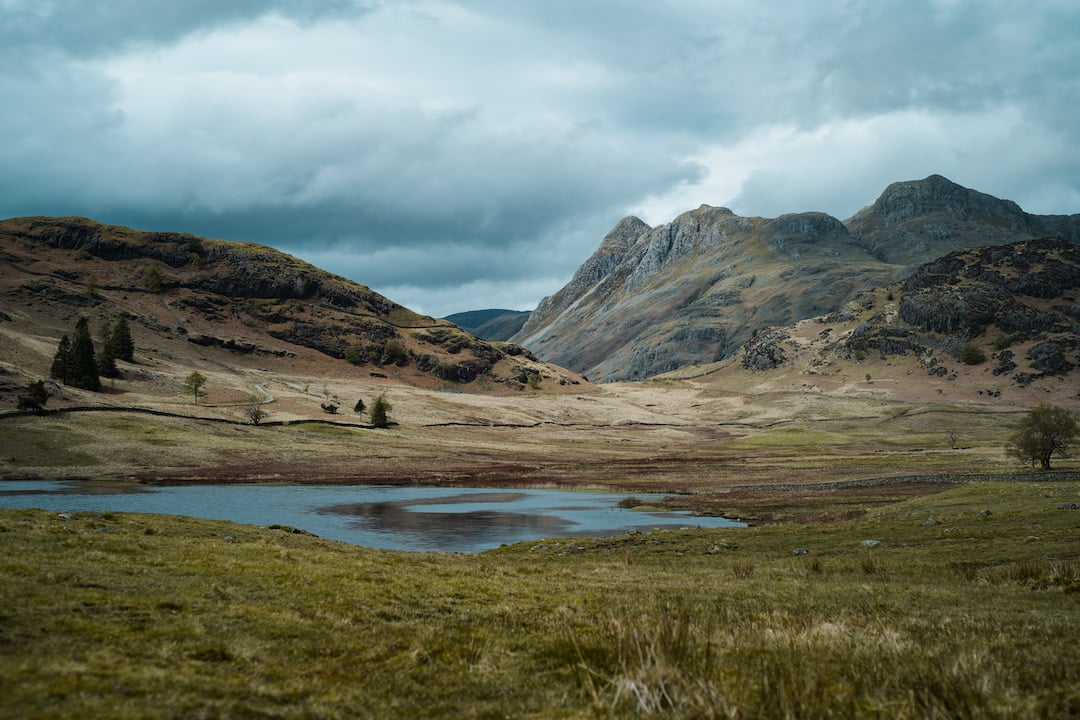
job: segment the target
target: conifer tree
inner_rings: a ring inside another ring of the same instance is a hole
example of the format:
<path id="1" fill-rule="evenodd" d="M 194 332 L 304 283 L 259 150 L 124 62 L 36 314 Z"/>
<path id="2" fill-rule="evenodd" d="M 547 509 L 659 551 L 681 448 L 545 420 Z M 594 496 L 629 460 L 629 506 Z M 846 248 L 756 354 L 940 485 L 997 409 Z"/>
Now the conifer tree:
<path id="1" fill-rule="evenodd" d="M 113 350 L 112 340 L 113 328 L 107 319 L 103 319 L 99 328 L 99 341 L 101 345 L 101 350 L 97 355 L 98 371 L 101 376 L 112 378 L 119 377 L 120 373 L 115 363 L 117 357 Z"/>
<path id="2" fill-rule="evenodd" d="M 123 360 L 127 362 L 133 362 L 134 344 L 129 325 L 125 318 L 121 317 L 112 328 L 111 335 L 109 341 L 113 355 L 117 359 Z"/>
<path id="3" fill-rule="evenodd" d="M 50 376 L 66 384 L 68 380 L 68 371 L 70 351 L 70 341 L 68 335 L 64 334 L 61 339 L 56 353 L 53 360 L 50 372 Z"/>
<path id="4" fill-rule="evenodd" d="M 101 390 L 100 380 L 93 342 L 90 334 L 88 322 L 85 318 L 81 318 L 76 325 L 75 333 L 68 355 L 66 384 L 93 391 Z"/>

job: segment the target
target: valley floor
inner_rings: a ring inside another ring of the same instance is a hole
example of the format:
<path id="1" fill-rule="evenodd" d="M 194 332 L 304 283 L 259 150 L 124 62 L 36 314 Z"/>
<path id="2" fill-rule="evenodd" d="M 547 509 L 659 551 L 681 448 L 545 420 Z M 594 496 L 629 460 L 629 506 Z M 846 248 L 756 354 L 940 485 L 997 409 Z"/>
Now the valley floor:
<path id="1" fill-rule="evenodd" d="M 1022 408 L 990 402 L 908 402 L 873 396 L 814 395 L 803 392 L 723 392 L 689 381 L 604 385 L 573 395 L 484 396 L 402 387 L 390 388 L 392 428 L 371 429 L 366 415 L 343 409 L 386 388 L 329 380 L 317 391 L 305 390 L 301 378 L 281 378 L 258 386 L 274 400 L 263 405 L 271 415 L 262 426 L 245 422 L 234 396 L 252 382 L 242 375 L 231 391 L 221 377 L 215 394 L 198 406 L 185 398 L 158 397 L 121 388 L 118 395 L 91 396 L 98 409 L 78 410 L 74 402 L 49 415 L 0 416 L 0 478 L 97 478 L 151 483 L 274 482 L 597 488 L 622 491 L 671 493 L 671 506 L 762 522 L 855 518 L 874 506 L 941 489 L 972 473 L 1009 475 L 1029 471 L 1002 449 Z M 335 400 L 344 408 L 333 414 L 309 411 L 320 397 Z M 1080 468 L 1074 460 L 1054 463 L 1067 471 Z"/>

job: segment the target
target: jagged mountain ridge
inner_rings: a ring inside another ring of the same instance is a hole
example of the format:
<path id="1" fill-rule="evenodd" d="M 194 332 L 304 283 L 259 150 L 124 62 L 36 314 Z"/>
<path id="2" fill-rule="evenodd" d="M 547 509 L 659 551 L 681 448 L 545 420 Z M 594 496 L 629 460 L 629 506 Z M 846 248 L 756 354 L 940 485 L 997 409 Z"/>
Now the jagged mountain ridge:
<path id="1" fill-rule="evenodd" d="M 484 342 L 446 321 L 422 316 L 360 285 L 265 246 L 204 238 L 188 234 L 148 232 L 97 223 L 89 219 L 36 217 L 0 220 L 0 319 L 7 327 L 55 338 L 71 329 L 74 317 L 113 321 L 122 316 L 129 320 L 142 346 L 187 344 L 240 356 L 286 357 L 312 351 L 330 359 L 348 360 L 366 375 L 396 379 L 413 384 L 469 384 L 479 379 L 516 389 L 578 382 L 572 374 L 543 364 L 517 345 Z M 48 353 L 37 349 L 37 357 L 28 362 L 47 368 Z M 20 358 L 35 357 L 25 343 Z"/>
<path id="2" fill-rule="evenodd" d="M 563 289 L 541 301 L 522 330 L 510 340 L 532 349 L 538 356 L 602 381 L 641 379 L 686 365 L 711 362 L 731 355 L 759 328 L 788 324 L 839 308 L 862 291 L 894 282 L 912 266 L 963 246 L 998 244 L 1050 234 L 1073 240 L 1080 238 L 1080 216 L 1036 216 L 1023 212 L 1016 204 L 973 191 L 935 175 L 923 180 L 890 184 L 876 202 L 844 222 L 823 213 L 798 213 L 773 218 L 739 217 L 727 209 L 704 205 L 654 229 L 635 217 L 621 219 Z"/>

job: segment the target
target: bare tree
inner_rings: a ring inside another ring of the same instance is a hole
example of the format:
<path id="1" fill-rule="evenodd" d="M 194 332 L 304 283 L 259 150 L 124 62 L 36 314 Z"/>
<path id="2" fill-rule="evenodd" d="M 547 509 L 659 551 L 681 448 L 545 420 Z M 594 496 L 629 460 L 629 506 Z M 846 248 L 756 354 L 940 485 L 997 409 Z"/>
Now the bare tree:
<path id="1" fill-rule="evenodd" d="M 259 425 L 261 421 L 267 417 L 268 413 L 263 409 L 258 401 L 253 401 L 245 407 L 244 414 L 254 425 Z"/>

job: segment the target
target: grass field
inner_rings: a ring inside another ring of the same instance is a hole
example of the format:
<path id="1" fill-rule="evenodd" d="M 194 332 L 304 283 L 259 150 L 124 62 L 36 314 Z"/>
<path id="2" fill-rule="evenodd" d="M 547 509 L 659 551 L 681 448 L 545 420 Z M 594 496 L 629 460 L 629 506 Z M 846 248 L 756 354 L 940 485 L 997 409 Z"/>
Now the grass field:
<path id="1" fill-rule="evenodd" d="M 941 717 L 1001 718 L 1070 717 L 1080 712 L 1080 511 L 1057 508 L 1080 499 L 1080 482 L 972 483 L 877 506 L 857 521 L 637 534 L 601 540 L 545 540 L 476 555 L 395 553 L 354 547 L 282 530 L 163 516 L 81 514 L 68 518 L 39 511 L 0 511 L 0 717 L 669 717 L 684 718 Z"/>

